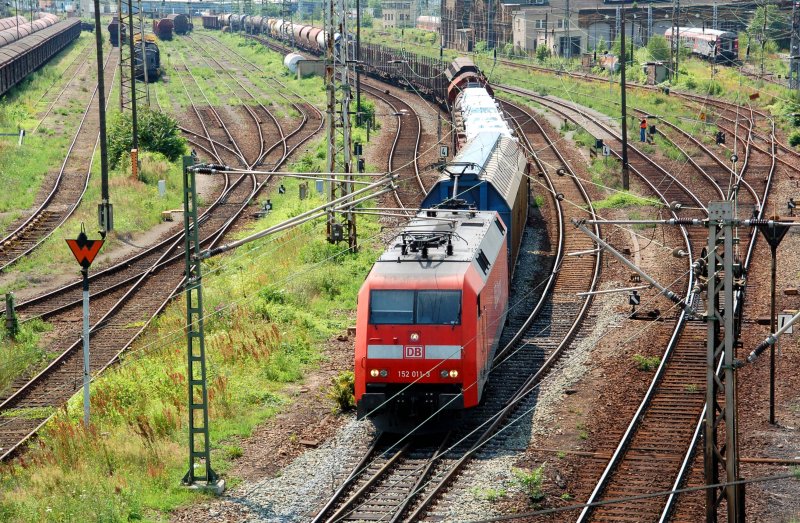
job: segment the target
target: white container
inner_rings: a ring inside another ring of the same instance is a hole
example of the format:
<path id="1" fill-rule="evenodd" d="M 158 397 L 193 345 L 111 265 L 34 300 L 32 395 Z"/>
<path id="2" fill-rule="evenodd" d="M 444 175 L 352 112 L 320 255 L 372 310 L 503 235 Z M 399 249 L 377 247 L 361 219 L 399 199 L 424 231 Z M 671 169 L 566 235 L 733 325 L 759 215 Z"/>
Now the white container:
<path id="1" fill-rule="evenodd" d="M 305 58 L 303 56 L 296 53 L 291 53 L 286 55 L 284 59 L 284 66 L 289 69 L 293 73 L 297 73 L 297 63 Z"/>

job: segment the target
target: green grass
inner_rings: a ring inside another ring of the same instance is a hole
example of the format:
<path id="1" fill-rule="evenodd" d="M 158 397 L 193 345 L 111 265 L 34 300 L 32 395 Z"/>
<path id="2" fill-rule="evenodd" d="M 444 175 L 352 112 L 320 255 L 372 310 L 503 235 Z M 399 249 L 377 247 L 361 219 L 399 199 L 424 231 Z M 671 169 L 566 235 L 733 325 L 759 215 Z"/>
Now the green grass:
<path id="1" fill-rule="evenodd" d="M 169 163 L 161 157 L 144 153 L 142 157 L 142 176 L 148 183 L 131 179 L 129 166 L 111 171 L 109 175 L 109 191 L 114 210 L 114 233 L 108 237 L 103 249 L 108 250 L 122 245 L 116 235 L 128 235 L 145 231 L 161 222 L 161 211 L 182 207 L 181 180 L 181 169 L 179 162 Z M 37 278 L 51 274 L 77 272 L 73 256 L 63 241 L 76 235 L 80 230 L 81 222 L 85 224 L 90 237 L 96 236 L 97 218 L 97 207 L 101 200 L 101 183 L 99 153 L 97 151 L 88 188 L 80 204 L 71 218 L 48 238 L 42 246 L 13 266 L 13 272 L 30 273 L 26 278 Z M 157 179 L 165 179 L 167 190 L 165 198 L 158 197 Z M 24 284 L 24 280 L 18 280 L 9 287 L 0 288 L 0 294 Z"/>
<path id="2" fill-rule="evenodd" d="M 61 165 L 84 108 L 82 103 L 66 96 L 59 99 L 59 107 L 53 110 L 47 120 L 32 134 L 44 113 L 71 76 L 67 71 L 70 65 L 93 40 L 89 35 L 83 33 L 78 40 L 70 45 L 42 68 L 31 75 L 5 95 L 0 103 L 0 132 L 15 133 L 21 128 L 28 132 L 23 145 L 18 148 L 16 136 L 0 137 L 0 185 L 5 188 L 5 197 L 0 200 L 0 231 L 4 231 L 8 225 L 20 216 L 20 212 L 32 206 L 44 180 L 49 172 L 57 172 Z"/>
<path id="3" fill-rule="evenodd" d="M 39 345 L 42 335 L 51 330 L 52 326 L 39 320 L 33 320 L 28 322 L 20 324 L 17 336 L 12 339 L 6 329 L 4 321 L 0 327 L 0 393 L 4 393 L 14 380 L 18 376 L 27 369 L 35 368 L 45 361 L 46 355 Z"/>
<path id="4" fill-rule="evenodd" d="M 638 196 L 629 192 L 617 192 L 612 194 L 608 197 L 602 200 L 594 201 L 593 205 L 595 209 L 615 209 L 645 206 L 661 206 L 660 202 Z"/>
<path id="5" fill-rule="evenodd" d="M 232 463 L 242 452 L 238 442 L 258 425 L 291 404 L 292 398 L 284 392 L 285 384 L 301 380 L 325 358 L 325 342 L 353 324 L 357 290 L 381 249 L 377 220 L 358 217 L 361 250 L 355 255 L 324 241 L 324 222 L 308 223 L 273 237 L 248 244 L 229 255 L 210 259 L 204 266 L 204 282 L 212 460 L 217 473 L 228 474 Z M 0 521 L 80 521 L 167 520 L 169 510 L 205 498 L 178 485 L 186 469 L 186 401 L 184 320 L 185 304 L 182 298 L 168 307 L 120 363 L 92 385 L 92 427 L 87 431 L 81 427 L 81 402 L 78 396 L 48 424 L 35 447 L 19 462 L 4 466 L 0 475 Z M 299 180 L 285 179 L 286 194 L 272 194 L 273 212 L 239 235 L 273 225 L 322 203 L 312 188 L 312 197 L 301 202 L 298 197 Z M 230 485 L 238 480 L 227 476 Z"/>
<path id="6" fill-rule="evenodd" d="M 638 354 L 633 355 L 633 360 L 638 370 L 648 372 L 655 370 L 659 366 L 661 362 L 660 358 L 658 356 L 648 357 Z"/>

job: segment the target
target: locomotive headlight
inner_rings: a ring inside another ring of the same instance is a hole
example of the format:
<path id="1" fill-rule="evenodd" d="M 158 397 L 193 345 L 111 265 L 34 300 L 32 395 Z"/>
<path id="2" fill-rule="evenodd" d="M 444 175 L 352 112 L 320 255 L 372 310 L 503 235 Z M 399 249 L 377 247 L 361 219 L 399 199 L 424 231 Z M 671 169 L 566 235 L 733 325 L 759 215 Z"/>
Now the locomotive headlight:
<path id="1" fill-rule="evenodd" d="M 441 371 L 440 372 L 440 376 L 443 378 L 447 378 L 449 374 L 447 370 L 443 370 Z"/>
<path id="2" fill-rule="evenodd" d="M 388 371 L 385 369 L 381 369 L 379 375 L 381 376 L 379 377 L 386 378 L 388 375 Z"/>
<path id="3" fill-rule="evenodd" d="M 378 377 L 379 375 L 379 370 L 377 369 L 372 369 L 370 372 L 371 377 Z"/>
<path id="4" fill-rule="evenodd" d="M 413 342 L 418 342 L 420 338 L 420 334 L 415 332 L 410 334 L 410 341 Z"/>
<path id="5" fill-rule="evenodd" d="M 454 369 L 455 370 L 450 370 L 449 375 L 452 378 L 457 378 L 459 373 L 458 372 L 458 371 Z"/>

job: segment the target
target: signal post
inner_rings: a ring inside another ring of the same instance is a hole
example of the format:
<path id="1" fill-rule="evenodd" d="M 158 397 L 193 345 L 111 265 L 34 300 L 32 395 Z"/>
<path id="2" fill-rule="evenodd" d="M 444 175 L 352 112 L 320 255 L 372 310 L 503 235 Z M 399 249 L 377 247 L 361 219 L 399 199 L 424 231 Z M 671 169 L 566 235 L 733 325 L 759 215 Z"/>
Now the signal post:
<path id="1" fill-rule="evenodd" d="M 76 239 L 66 239 L 67 244 L 80 265 L 83 282 L 83 322 L 82 331 L 84 363 L 83 361 L 83 369 L 84 411 L 84 424 L 87 428 L 89 424 L 90 407 L 89 403 L 90 397 L 89 393 L 90 375 L 89 344 L 90 327 L 89 322 L 89 287 L 88 270 L 103 244 L 105 239 L 89 240 L 82 225 L 80 233 Z"/>

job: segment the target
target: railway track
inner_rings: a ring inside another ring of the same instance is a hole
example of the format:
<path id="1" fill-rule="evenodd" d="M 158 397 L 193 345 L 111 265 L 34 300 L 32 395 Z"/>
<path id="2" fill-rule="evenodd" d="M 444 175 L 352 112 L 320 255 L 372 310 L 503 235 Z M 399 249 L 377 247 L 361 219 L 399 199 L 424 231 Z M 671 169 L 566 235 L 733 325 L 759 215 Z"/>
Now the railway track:
<path id="1" fill-rule="evenodd" d="M 202 49 L 209 59 L 228 74 L 245 94 L 255 105 L 274 125 L 279 136 L 279 140 L 263 151 L 258 160 L 256 165 L 267 163 L 273 171 L 303 143 L 321 130 L 324 123 L 324 119 L 321 112 L 309 102 L 295 102 L 282 92 L 287 89 L 286 85 L 273 78 L 271 82 L 277 84 L 272 89 L 274 93 L 285 100 L 301 115 L 301 119 L 292 131 L 286 132 L 282 124 L 252 91 L 261 90 L 253 83 L 249 88 L 243 83 L 249 80 L 247 75 L 242 75 L 242 79 L 233 76 L 230 70 L 203 46 L 198 43 L 198 47 Z M 261 75 L 265 73 L 259 66 L 212 37 L 205 37 L 204 41 L 212 43 L 214 49 L 228 55 L 230 63 L 240 66 L 246 66 L 247 71 Z M 305 135 L 300 131 L 310 127 L 309 134 Z M 189 40 L 195 41 L 193 37 Z"/>
<path id="2" fill-rule="evenodd" d="M 536 255 L 523 247 L 516 277 L 518 284 L 512 286 L 510 321 L 512 326 L 504 332 L 492 377 L 487 385 L 486 401 L 471 412 L 468 423 L 445 436 L 418 441 L 412 438 L 393 440 L 383 436 L 377 437 L 374 445 L 318 513 L 313 521 L 370 520 L 393 521 L 418 521 L 429 517 L 437 519 L 436 503 L 455 477 L 473 458 L 502 444 L 502 429 L 514 421 L 511 416 L 535 403 L 534 391 L 541 380 L 578 337 L 577 332 L 589 307 L 590 299 L 575 297 L 575 289 L 590 290 L 596 285 L 600 267 L 599 257 L 564 257 L 566 250 L 584 248 L 592 243 L 565 227 L 565 219 L 592 216 L 590 199 L 567 162 L 561 157 L 547 133 L 523 109 L 510 104 L 505 106 L 510 118 L 518 127 L 527 147 L 542 173 L 545 187 L 553 202 L 557 245 L 552 261 L 554 269 L 537 285 L 527 280 Z M 590 211 L 578 206 L 563 207 L 561 201 L 565 196 L 583 201 Z M 554 179 L 549 175 L 560 168 L 570 175 Z"/>
<path id="3" fill-rule="evenodd" d="M 705 359 L 706 324 L 702 321 L 688 320 L 682 328 L 678 327 L 653 381 L 589 498 L 588 503 L 679 487 L 685 476 L 686 465 L 697 443 L 699 421 L 704 411 Z M 739 174 L 740 184 L 730 184 L 725 192 L 717 181 L 731 180 L 734 173 L 709 151 L 702 148 L 708 158 L 706 165 L 715 167 L 716 174 L 707 173 L 701 162 L 687 154 L 690 164 L 704 175 L 719 197 L 734 198 L 745 197 L 751 199 L 751 205 L 741 205 L 738 212 L 748 218 L 754 209 L 762 209 L 768 190 L 768 182 L 761 196 L 751 185 L 744 182 L 746 171 L 753 161 L 749 148 Z M 674 499 L 650 499 L 607 505 L 583 511 L 577 521 L 619 521 L 667 520 Z M 689 237 L 695 253 L 702 245 L 702 236 L 689 230 Z M 745 230 L 742 240 L 748 245 L 747 264 L 756 238 Z M 543 97 L 535 97 L 536 101 L 552 109 L 558 105 Z M 654 468 L 663 472 L 657 477 L 652 477 Z M 568 116 L 565 106 L 561 104 L 560 113 Z M 745 187 L 743 191 L 734 190 L 736 186 Z M 775 164 L 773 159 L 769 179 Z"/>
<path id="4" fill-rule="evenodd" d="M 30 132 L 30 134 L 35 134 L 45 120 L 56 106 L 79 73 L 85 73 L 90 65 L 94 65 L 91 59 L 94 55 L 95 47 L 87 41 L 79 52 L 62 73 L 45 91 L 36 103 L 37 107 L 44 102 L 47 104 L 46 109 L 35 126 Z M 69 78 L 55 96 L 53 96 L 52 89 L 69 74 Z M 68 72 L 72 70 L 71 74 Z"/>
<path id="5" fill-rule="evenodd" d="M 98 114 L 97 83 L 62 163 L 52 188 L 41 204 L 25 219 L 0 241 L 0 272 L 5 271 L 12 265 L 39 246 L 63 223 L 69 218 L 80 203 L 88 185 L 95 152 L 99 143 L 99 120 L 93 117 Z M 104 65 L 104 74 L 107 106 L 117 70 L 117 55 L 109 52 Z"/>
<path id="6" fill-rule="evenodd" d="M 93 275 L 93 279 L 106 287 L 93 295 L 94 301 L 91 313 L 92 357 L 91 374 L 96 375 L 114 362 L 132 343 L 181 288 L 183 283 L 183 249 L 182 232 L 170 237 L 137 257 Z M 0 402 L 0 449 L 0 461 L 14 456 L 22 447 L 47 421 L 56 407 L 68 399 L 79 386 L 82 379 L 82 361 L 80 333 L 72 327 L 79 324 L 79 302 L 65 296 L 75 296 L 80 291 L 73 285 L 19 306 L 23 309 L 37 307 L 49 308 L 47 319 L 65 332 L 48 350 L 59 355 L 34 376 L 14 384 L 12 392 Z M 259 183 L 254 175 L 237 175 L 232 182 L 226 174 L 225 188 L 214 203 L 203 214 L 200 223 L 203 247 L 209 248 L 220 242 L 266 182 Z"/>
<path id="7" fill-rule="evenodd" d="M 422 134 L 422 128 L 419 114 L 412 106 L 398 97 L 391 94 L 389 90 L 379 88 L 362 80 L 361 86 L 363 91 L 373 98 L 383 101 L 393 112 L 396 119 L 396 133 L 389 153 L 388 164 L 388 170 L 399 175 L 397 182 L 397 189 L 394 194 L 399 208 L 405 209 L 406 205 L 417 208 L 428 191 L 422 179 L 419 167 L 420 145 Z"/>

